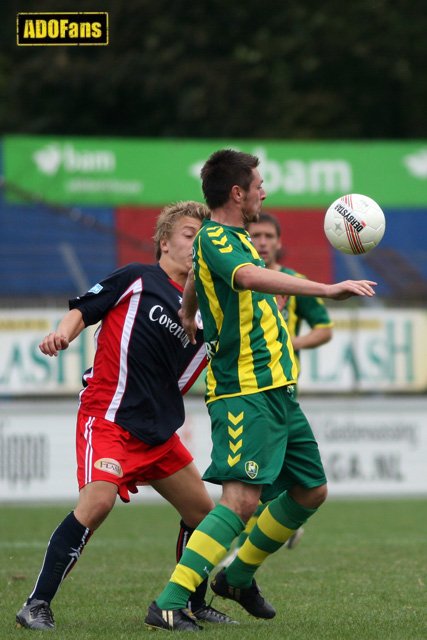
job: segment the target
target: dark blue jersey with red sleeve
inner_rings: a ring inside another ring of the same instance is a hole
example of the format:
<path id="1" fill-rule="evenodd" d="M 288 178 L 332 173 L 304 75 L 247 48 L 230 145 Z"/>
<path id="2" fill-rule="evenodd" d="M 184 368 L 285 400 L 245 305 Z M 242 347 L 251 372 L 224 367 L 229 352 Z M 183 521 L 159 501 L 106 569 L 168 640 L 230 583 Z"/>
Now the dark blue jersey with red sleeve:
<path id="1" fill-rule="evenodd" d="M 197 346 L 190 343 L 180 323 L 178 313 L 182 300 L 182 287 L 171 280 L 159 265 L 147 265 L 132 263 L 116 271 L 93 287 L 83 296 L 70 300 L 69 308 L 81 310 L 85 326 L 101 323 L 95 334 L 95 355 L 93 365 L 83 376 L 84 388 L 80 395 L 80 407 L 85 413 L 106 419 L 119 425 L 144 442 L 155 445 L 165 442 L 184 422 L 184 406 L 182 396 L 196 379 L 206 364 L 202 330 L 197 331 Z"/>

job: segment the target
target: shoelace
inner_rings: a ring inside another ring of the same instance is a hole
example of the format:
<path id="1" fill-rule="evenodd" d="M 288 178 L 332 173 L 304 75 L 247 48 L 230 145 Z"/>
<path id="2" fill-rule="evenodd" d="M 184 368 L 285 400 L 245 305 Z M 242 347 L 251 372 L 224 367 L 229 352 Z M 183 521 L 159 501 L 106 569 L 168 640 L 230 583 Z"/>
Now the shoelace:
<path id="1" fill-rule="evenodd" d="M 227 615 L 217 610 L 209 604 L 205 604 L 197 610 L 196 613 L 209 611 L 207 612 L 209 612 L 215 617 L 220 620 L 225 620 L 229 617 Z"/>
<path id="2" fill-rule="evenodd" d="M 41 618 L 45 622 L 54 623 L 53 615 L 50 606 L 45 603 L 37 604 L 30 608 L 31 614 L 35 617 Z"/>
<path id="3" fill-rule="evenodd" d="M 225 618 L 226 617 L 225 614 L 222 613 L 217 610 L 211 606 L 207 605 L 206 605 L 202 608 L 206 611 L 207 610 L 213 614 L 216 618 L 221 619 Z"/>
<path id="4" fill-rule="evenodd" d="M 182 611 L 184 615 L 193 621 L 196 619 L 193 613 L 190 609 L 183 609 Z"/>

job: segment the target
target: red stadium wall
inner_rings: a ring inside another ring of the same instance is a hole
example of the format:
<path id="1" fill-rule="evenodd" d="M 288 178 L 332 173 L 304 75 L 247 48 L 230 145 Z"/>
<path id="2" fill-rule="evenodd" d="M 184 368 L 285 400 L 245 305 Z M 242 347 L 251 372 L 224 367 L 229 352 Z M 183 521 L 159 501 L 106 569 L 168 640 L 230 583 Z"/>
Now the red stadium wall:
<path id="1" fill-rule="evenodd" d="M 153 236 L 155 229 L 156 220 L 161 208 L 125 207 L 116 209 L 115 214 L 117 241 L 117 255 L 118 267 L 131 262 L 153 263 L 155 259 L 153 240 Z"/>
<path id="2" fill-rule="evenodd" d="M 282 263 L 302 273 L 312 279 L 331 283 L 333 279 L 332 251 L 323 231 L 324 210 L 278 209 L 269 208 L 268 211 L 277 217 L 282 229 L 282 240 L 284 251 Z M 149 263 L 154 262 L 153 237 L 156 219 L 161 208 L 123 207 L 116 209 L 116 223 L 118 267 L 133 261 Z"/>
<path id="3" fill-rule="evenodd" d="M 265 208 L 268 212 L 276 216 L 280 223 L 283 252 L 281 263 L 302 273 L 311 279 L 323 282 L 333 282 L 332 250 L 324 234 L 323 228 L 324 210 L 279 209 Z"/>

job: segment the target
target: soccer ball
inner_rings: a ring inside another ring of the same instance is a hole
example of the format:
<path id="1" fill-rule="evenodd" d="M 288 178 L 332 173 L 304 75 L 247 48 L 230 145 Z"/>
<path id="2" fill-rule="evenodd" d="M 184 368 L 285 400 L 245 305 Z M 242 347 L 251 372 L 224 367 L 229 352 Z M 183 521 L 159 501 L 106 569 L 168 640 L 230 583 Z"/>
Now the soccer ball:
<path id="1" fill-rule="evenodd" d="M 357 194 L 351 194 L 340 197 L 331 204 L 326 212 L 324 222 L 324 229 L 326 236 L 333 247 L 346 254 L 362 254 L 370 251 L 380 243 L 385 231 L 385 217 L 383 211 L 375 201 L 368 196 Z"/>

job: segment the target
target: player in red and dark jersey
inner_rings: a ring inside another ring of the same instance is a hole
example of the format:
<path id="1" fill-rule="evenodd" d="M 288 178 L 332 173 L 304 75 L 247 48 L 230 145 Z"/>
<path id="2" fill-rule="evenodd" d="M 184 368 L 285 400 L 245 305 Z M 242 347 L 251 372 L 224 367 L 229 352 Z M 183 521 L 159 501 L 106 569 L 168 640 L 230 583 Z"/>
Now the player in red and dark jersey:
<path id="1" fill-rule="evenodd" d="M 202 331 L 198 330 L 197 343 L 192 345 L 183 330 L 178 316 L 184 284 L 191 265 L 193 240 L 209 210 L 197 202 L 181 202 L 164 208 L 157 221 L 155 238 L 157 264 L 149 265 L 134 263 L 121 268 L 94 286 L 84 295 L 69 301 L 70 309 L 54 332 L 45 337 L 39 346 L 43 354 L 53 356 L 63 350 L 88 326 L 100 323 L 95 334 L 96 350 L 93 365 L 83 376 L 84 383 L 78 411 L 76 440 L 79 493 L 77 505 L 52 534 L 35 587 L 16 617 L 18 625 L 33 629 L 53 629 L 55 624 L 50 604 L 62 581 L 76 563 L 91 535 L 106 518 L 114 505 L 117 495 L 125 502 L 129 502 L 129 492 L 136 493 L 138 485 L 149 484 L 176 508 L 182 517 L 177 546 L 178 559 L 192 531 L 214 506 L 188 451 L 175 432 L 184 423 L 184 407 L 182 395 L 191 385 L 205 365 L 205 352 Z M 206 582 L 189 604 L 195 618 L 210 622 L 235 622 L 227 616 L 207 605 L 204 598 L 206 591 Z"/>

